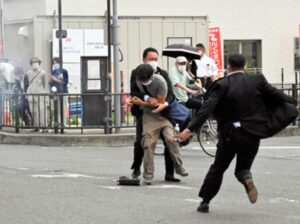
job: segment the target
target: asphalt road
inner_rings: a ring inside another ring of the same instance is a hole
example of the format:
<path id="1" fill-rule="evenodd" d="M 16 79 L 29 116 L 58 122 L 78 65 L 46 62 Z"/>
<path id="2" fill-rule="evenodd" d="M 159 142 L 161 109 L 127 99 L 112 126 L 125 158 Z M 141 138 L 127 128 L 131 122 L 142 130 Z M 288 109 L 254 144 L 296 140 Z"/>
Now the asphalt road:
<path id="1" fill-rule="evenodd" d="M 195 142 L 181 150 L 185 166 L 189 173 L 189 177 L 183 178 L 180 184 L 171 184 L 163 181 L 164 173 L 164 165 L 163 156 L 155 156 L 156 171 L 153 186 L 116 186 L 116 179 L 120 176 L 130 174 L 130 168 L 132 157 L 132 147 L 95 147 L 91 148 L 71 147 L 47 147 L 19 145 L 0 145 L 0 224 L 30 223 L 47 224 L 45 223 L 73 224 L 98 223 L 96 224 L 124 223 L 135 224 L 139 223 L 148 224 L 158 223 L 187 224 L 191 223 L 254 224 L 295 224 L 300 222 L 300 137 L 284 137 L 264 140 L 253 167 L 254 180 L 259 192 L 259 198 L 255 205 L 249 203 L 247 197 L 241 184 L 237 182 L 234 176 L 234 162 L 225 174 L 223 184 L 219 193 L 211 203 L 209 214 L 202 214 L 195 211 L 200 201 L 197 196 L 200 185 L 212 160 L 201 151 Z M 162 149 L 159 145 L 158 151 Z"/>

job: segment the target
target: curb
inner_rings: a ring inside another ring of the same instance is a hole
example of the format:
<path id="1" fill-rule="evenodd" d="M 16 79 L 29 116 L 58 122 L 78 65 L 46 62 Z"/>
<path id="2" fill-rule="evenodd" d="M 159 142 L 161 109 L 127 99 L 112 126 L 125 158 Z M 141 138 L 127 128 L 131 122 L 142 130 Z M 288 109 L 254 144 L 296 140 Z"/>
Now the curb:
<path id="1" fill-rule="evenodd" d="M 133 145 L 135 138 L 135 134 L 112 134 L 106 135 L 108 134 L 90 135 L 70 135 L 64 134 L 66 135 L 34 134 L 20 134 L 0 132 L 0 144 L 14 144 L 29 145 L 52 146 L 73 146 L 94 147 L 98 147 L 102 146 L 106 147 L 123 146 Z"/>
<path id="2" fill-rule="evenodd" d="M 2 131 L 0 133 L 0 144 L 8 144 L 29 145 L 52 146 L 57 146 L 61 147 L 65 146 L 69 146 L 96 147 L 104 147 L 127 146 L 133 146 L 135 139 L 135 133 L 105 134 L 95 134 L 91 135 L 73 134 L 72 135 L 66 134 L 61 135 L 47 134 L 22 134 L 10 133 Z M 275 135 L 277 137 L 300 136 L 300 127 L 289 127 Z"/>

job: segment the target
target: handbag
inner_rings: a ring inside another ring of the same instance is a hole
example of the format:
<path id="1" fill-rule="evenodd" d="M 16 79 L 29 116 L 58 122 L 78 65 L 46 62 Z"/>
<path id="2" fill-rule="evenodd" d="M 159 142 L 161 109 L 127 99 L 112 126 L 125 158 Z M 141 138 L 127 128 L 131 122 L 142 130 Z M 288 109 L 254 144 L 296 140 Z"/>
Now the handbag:
<path id="1" fill-rule="evenodd" d="M 172 123 L 174 124 L 178 123 L 179 125 L 183 123 L 188 119 L 190 114 L 189 109 L 182 104 L 181 104 L 175 99 L 169 104 L 168 109 L 168 116 Z"/>

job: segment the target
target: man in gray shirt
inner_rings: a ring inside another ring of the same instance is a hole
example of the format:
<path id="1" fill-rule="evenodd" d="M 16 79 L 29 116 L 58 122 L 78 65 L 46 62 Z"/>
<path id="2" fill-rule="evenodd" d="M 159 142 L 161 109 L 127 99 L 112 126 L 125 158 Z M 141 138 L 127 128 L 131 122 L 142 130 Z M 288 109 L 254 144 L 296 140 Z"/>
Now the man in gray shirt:
<path id="1" fill-rule="evenodd" d="M 182 161 L 181 156 L 179 152 L 179 147 L 178 142 L 175 141 L 175 134 L 174 127 L 168 119 L 161 115 L 162 111 L 167 108 L 168 104 L 165 100 L 168 92 L 168 87 L 166 82 L 163 77 L 155 74 L 153 69 L 150 65 L 146 64 L 142 64 L 136 68 L 136 69 L 140 75 L 137 78 L 137 85 L 141 92 L 143 92 L 150 96 L 155 98 L 157 102 L 154 106 L 150 102 L 144 101 L 137 97 L 132 97 L 132 103 L 139 105 L 144 109 L 143 118 L 143 131 L 142 146 L 144 150 L 144 172 L 143 176 L 145 184 L 151 184 L 154 176 L 154 153 L 156 144 L 160 134 L 162 132 L 164 138 L 169 150 L 174 163 L 176 173 L 182 176 L 187 176 L 188 174 L 185 170 L 182 165 Z"/>

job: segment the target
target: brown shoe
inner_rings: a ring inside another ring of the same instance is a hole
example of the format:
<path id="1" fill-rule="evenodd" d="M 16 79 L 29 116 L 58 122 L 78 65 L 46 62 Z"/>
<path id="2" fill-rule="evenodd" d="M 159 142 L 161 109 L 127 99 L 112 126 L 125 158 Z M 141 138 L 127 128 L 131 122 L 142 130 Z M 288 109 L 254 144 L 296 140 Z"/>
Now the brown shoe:
<path id="1" fill-rule="evenodd" d="M 253 182 L 253 179 L 251 178 L 247 178 L 249 179 L 246 179 L 244 184 L 249 200 L 251 203 L 255 203 L 257 201 L 258 193 L 256 188 Z"/>

